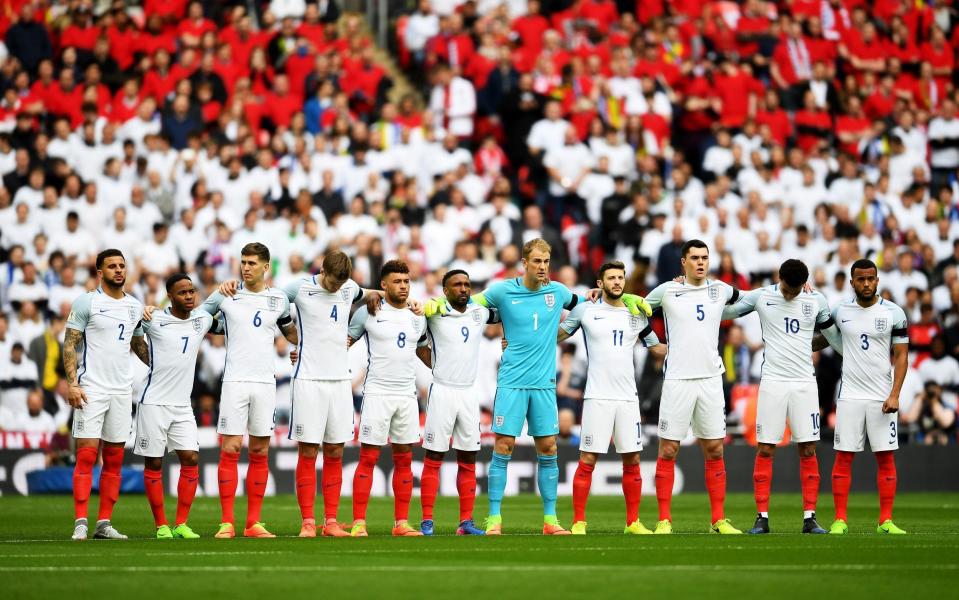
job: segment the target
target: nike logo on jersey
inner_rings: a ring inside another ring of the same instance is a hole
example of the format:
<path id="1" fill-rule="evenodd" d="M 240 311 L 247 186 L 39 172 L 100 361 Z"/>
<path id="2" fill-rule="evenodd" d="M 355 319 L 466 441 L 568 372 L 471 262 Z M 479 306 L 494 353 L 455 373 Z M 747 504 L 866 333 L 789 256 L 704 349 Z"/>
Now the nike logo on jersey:
<path id="1" fill-rule="evenodd" d="M 377 324 L 378 323 L 381 323 L 387 321 L 384 319 L 376 319 Z"/>
<path id="2" fill-rule="evenodd" d="M 605 318 L 603 317 L 594 316 L 594 320 L 602 320 Z"/>
<path id="3" fill-rule="evenodd" d="M 511 303 L 515 305 L 523 302 L 522 300 L 512 300 L 512 302 Z"/>
<path id="4" fill-rule="evenodd" d="M 777 303 L 767 302 L 766 305 L 767 306 L 775 306 L 779 304 Z"/>
<path id="5" fill-rule="evenodd" d="M 321 293 L 319 292 L 309 292 L 308 295 L 311 296 Z"/>
<path id="6" fill-rule="evenodd" d="M 109 309 L 99 309 L 99 312 L 102 313 L 108 312 Z"/>
<path id="7" fill-rule="evenodd" d="M 170 323 L 160 323 L 159 326 L 162 327 L 172 324 Z"/>
<path id="8" fill-rule="evenodd" d="M 850 320 L 841 320 L 841 323 L 845 323 L 850 321 L 853 319 L 848 319 Z"/>
<path id="9" fill-rule="evenodd" d="M 675 295 L 675 297 L 679 297 L 689 292 L 676 292 Z"/>

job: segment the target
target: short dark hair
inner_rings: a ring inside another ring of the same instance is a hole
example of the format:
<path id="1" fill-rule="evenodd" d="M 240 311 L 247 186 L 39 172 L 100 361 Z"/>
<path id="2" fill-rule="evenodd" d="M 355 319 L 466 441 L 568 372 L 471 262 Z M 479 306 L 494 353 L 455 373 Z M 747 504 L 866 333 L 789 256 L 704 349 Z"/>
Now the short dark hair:
<path id="1" fill-rule="evenodd" d="M 599 278 L 601 281 L 604 277 L 606 271 L 611 270 L 623 270 L 625 274 L 626 269 L 623 262 L 617 260 L 613 260 L 605 263 L 600 267 L 599 272 Z"/>
<path id="2" fill-rule="evenodd" d="M 394 273 L 409 274 L 409 266 L 402 260 L 395 259 L 386 262 L 381 268 L 380 275 L 381 280 Z"/>
<path id="3" fill-rule="evenodd" d="M 352 263 L 350 257 L 342 251 L 331 251 L 325 255 L 322 264 L 322 269 L 325 274 L 333 277 L 340 281 L 344 281 L 349 278 L 352 272 Z"/>
<path id="4" fill-rule="evenodd" d="M 456 275 L 466 275 L 468 279 L 469 277 L 468 273 L 464 270 L 460 269 L 454 269 L 447 271 L 444 275 L 442 279 L 442 286 L 445 287 L 449 279 Z"/>
<path id="5" fill-rule="evenodd" d="M 801 261 L 797 259 L 788 259 L 781 264 L 779 271 L 779 275 L 780 281 L 784 282 L 794 289 L 803 285 L 808 281 L 809 273 L 807 266 Z"/>
<path id="6" fill-rule="evenodd" d="M 179 272 L 175 273 L 166 279 L 165 288 L 168 293 L 171 292 L 175 284 L 183 280 L 192 281 L 190 277 L 186 273 Z"/>
<path id="7" fill-rule="evenodd" d="M 270 252 L 267 246 L 258 242 L 252 242 L 243 246 L 241 250 L 241 256 L 255 256 L 264 262 L 270 262 Z"/>
<path id="8" fill-rule="evenodd" d="M 852 265 L 850 269 L 850 278 L 854 277 L 854 272 L 859 269 L 867 270 L 871 269 L 876 271 L 878 275 L 878 269 L 875 263 L 869 259 L 862 258 L 855 261 Z"/>
<path id="9" fill-rule="evenodd" d="M 110 248 L 102 251 L 97 255 L 95 264 L 97 270 L 102 269 L 104 263 L 107 258 L 114 257 L 119 257 L 125 260 L 123 253 L 118 249 L 114 248 Z"/>
<path id="10" fill-rule="evenodd" d="M 690 239 L 684 243 L 681 250 L 681 254 L 682 258 L 686 258 L 689 252 L 693 248 L 702 248 L 708 251 L 708 247 L 706 243 L 701 240 L 697 239 Z"/>

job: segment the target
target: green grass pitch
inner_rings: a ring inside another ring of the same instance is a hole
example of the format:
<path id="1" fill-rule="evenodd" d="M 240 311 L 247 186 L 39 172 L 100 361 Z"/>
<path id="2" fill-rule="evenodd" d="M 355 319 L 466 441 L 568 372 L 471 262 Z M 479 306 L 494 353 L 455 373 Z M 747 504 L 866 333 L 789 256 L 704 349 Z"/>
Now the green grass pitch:
<path id="1" fill-rule="evenodd" d="M 151 540 L 152 520 L 144 496 L 122 496 L 114 516 L 115 526 L 135 539 L 125 542 L 100 541 L 70 542 L 72 504 L 69 497 L 0 497 L 0 598 L 158 598 L 255 597 L 273 599 L 313 596 L 326 598 L 539 597 L 613 597 L 674 596 L 815 599 L 816 593 L 848 599 L 955 597 L 959 578 L 959 493 L 900 494 L 896 503 L 896 522 L 910 533 L 896 538 L 874 534 L 879 501 L 874 494 L 853 495 L 850 500 L 850 536 L 802 536 L 799 495 L 773 494 L 771 525 L 775 534 L 764 536 L 707 536 L 708 504 L 705 494 L 684 494 L 674 499 L 673 521 L 679 536 L 624 536 L 622 498 L 592 497 L 588 506 L 589 536 L 541 537 L 541 503 L 535 496 L 508 497 L 504 505 L 504 536 L 497 538 L 455 538 L 456 498 L 440 498 L 436 512 L 437 534 L 435 538 L 393 539 L 388 535 L 392 517 L 392 499 L 373 499 L 370 508 L 370 539 L 297 539 L 299 513 L 294 496 L 268 497 L 262 513 L 271 530 L 282 537 L 274 540 L 216 540 L 211 537 L 220 514 L 216 498 L 198 499 L 189 522 L 204 539 L 165 541 Z M 732 494 L 727 501 L 728 514 L 741 529 L 750 527 L 754 514 L 751 494 Z M 641 519 L 650 527 L 656 520 L 655 498 L 645 496 L 641 508 Z M 832 515 L 830 497 L 823 493 L 819 520 L 828 528 Z M 560 520 L 568 527 L 571 511 L 569 497 L 560 499 Z M 349 498 L 342 499 L 341 519 L 349 514 Z M 477 500 L 477 515 L 485 511 L 485 496 Z M 237 500 L 237 515 L 245 513 L 245 499 Z M 418 502 L 414 498 L 412 516 L 418 522 Z M 176 507 L 168 497 L 168 515 L 173 516 Z"/>

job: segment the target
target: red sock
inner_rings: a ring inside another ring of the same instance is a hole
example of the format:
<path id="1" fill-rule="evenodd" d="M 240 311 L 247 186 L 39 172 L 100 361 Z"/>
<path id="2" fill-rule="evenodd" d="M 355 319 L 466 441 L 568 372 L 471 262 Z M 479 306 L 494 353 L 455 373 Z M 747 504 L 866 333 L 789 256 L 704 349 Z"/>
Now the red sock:
<path id="1" fill-rule="evenodd" d="M 412 452 L 393 453 L 394 470 L 392 481 L 392 485 L 394 496 L 394 510 L 395 520 L 400 521 L 408 519 L 410 501 L 411 501 L 413 486 L 413 476 L 411 467 L 412 457 Z"/>
<path id="2" fill-rule="evenodd" d="M 877 482 L 880 504 L 880 511 L 879 524 L 892 519 L 892 515 L 897 483 L 897 474 L 893 451 L 875 452 L 878 465 Z"/>
<path id="3" fill-rule="evenodd" d="M 311 519 L 315 520 L 314 509 L 316 490 L 316 457 L 307 457 L 300 453 L 298 457 L 295 473 L 297 498 L 303 520 Z"/>
<path id="4" fill-rule="evenodd" d="M 705 460 L 705 473 L 707 492 L 709 496 L 711 511 L 711 518 L 713 523 L 725 518 L 724 513 L 724 505 L 726 489 L 726 472 L 723 458 L 717 459 L 709 459 Z"/>
<path id="5" fill-rule="evenodd" d="M 325 520 L 336 520 L 342 485 L 342 458 L 336 458 L 324 457 L 322 472 L 322 487 L 324 503 Z"/>
<path id="6" fill-rule="evenodd" d="M 373 472 L 381 450 L 377 447 L 361 447 L 359 463 L 354 474 L 353 483 L 353 494 L 352 499 L 354 520 L 365 520 L 373 479 Z"/>
<path id="7" fill-rule="evenodd" d="M 674 481 L 675 467 L 675 459 L 669 459 L 658 457 L 655 475 L 655 486 L 659 512 L 659 520 L 671 520 L 671 500 Z"/>
<path id="8" fill-rule="evenodd" d="M 261 510 L 269 474 L 268 467 L 268 458 L 266 454 L 252 454 L 248 456 L 250 461 L 246 478 L 246 489 L 248 506 L 246 526 L 248 528 L 260 521 Z"/>
<path id="9" fill-rule="evenodd" d="M 800 474 L 803 503 L 803 510 L 814 511 L 816 510 L 820 480 L 818 461 L 816 455 L 809 457 L 800 457 Z"/>
<path id="10" fill-rule="evenodd" d="M 76 462 L 73 477 L 73 493 L 76 519 L 87 518 L 88 514 L 88 503 L 91 492 L 92 484 L 92 471 L 98 455 L 98 449 L 95 447 L 82 447 L 77 450 Z"/>
<path id="11" fill-rule="evenodd" d="M 628 525 L 638 520 L 639 509 L 642 491 L 642 481 L 640 465 L 623 465 L 622 487 L 626 505 L 626 524 Z"/>
<path id="12" fill-rule="evenodd" d="M 757 453 L 754 463 L 754 471 L 753 475 L 754 487 L 754 497 L 758 513 L 768 513 L 769 509 L 769 501 L 773 468 L 773 457 L 767 457 Z"/>
<path id="13" fill-rule="evenodd" d="M 162 476 L 162 470 L 158 470 L 144 469 L 144 479 L 145 493 L 152 511 L 156 528 L 168 524 L 164 508 L 164 498 Z"/>
<path id="14" fill-rule="evenodd" d="M 585 510 L 590 489 L 594 465 L 589 465 L 580 460 L 574 475 L 573 482 L 573 494 L 574 522 L 585 521 Z"/>
<path id="15" fill-rule="evenodd" d="M 178 482 L 177 491 L 177 507 L 175 524 L 180 525 L 187 522 L 189 513 L 194 500 L 198 485 L 198 466 L 181 466 Z"/>
<path id="16" fill-rule="evenodd" d="M 439 487 L 440 470 L 442 465 L 442 460 L 437 460 L 429 458 L 424 458 L 424 465 L 420 479 L 421 483 L 421 498 L 422 516 L 423 520 L 432 520 L 435 502 Z"/>
<path id="17" fill-rule="evenodd" d="M 835 518 L 838 520 L 847 520 L 847 508 L 849 492 L 851 484 L 851 466 L 854 454 L 850 452 L 837 450 L 835 456 L 835 460 L 832 472 L 832 487 L 835 509 Z"/>
<path id="18" fill-rule="evenodd" d="M 235 519 L 234 514 L 234 508 L 235 498 L 238 482 L 238 461 L 241 454 L 224 451 L 221 451 L 218 467 L 218 486 L 222 513 L 221 522 L 226 523 L 234 523 Z"/>
<path id="19" fill-rule="evenodd" d="M 100 490 L 100 502 L 98 514 L 98 520 L 108 520 L 112 517 L 113 508 L 118 499 L 120 488 L 122 463 L 124 451 L 123 447 L 109 446 L 104 446 L 102 450 L 103 463 L 99 482 Z"/>
<path id="20" fill-rule="evenodd" d="M 475 464 L 458 461 L 457 484 L 457 489 L 459 497 L 460 522 L 467 520 L 472 519 L 476 493 L 476 481 Z"/>

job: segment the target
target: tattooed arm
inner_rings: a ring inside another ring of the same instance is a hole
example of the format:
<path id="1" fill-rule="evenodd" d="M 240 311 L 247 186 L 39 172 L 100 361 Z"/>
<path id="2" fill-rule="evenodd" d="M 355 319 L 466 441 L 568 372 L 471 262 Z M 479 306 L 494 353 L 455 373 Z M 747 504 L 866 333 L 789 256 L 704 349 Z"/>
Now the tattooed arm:
<path id="1" fill-rule="evenodd" d="M 63 345 L 63 363 L 69 390 L 67 395 L 67 399 L 72 408 L 81 408 L 87 401 L 86 395 L 79 384 L 78 377 L 78 361 L 77 363 L 78 350 L 83 341 L 83 336 L 82 332 L 71 328 L 67 328 Z"/>
<path id="2" fill-rule="evenodd" d="M 131 340 L 131 349 L 144 365 L 150 366 L 150 362 L 149 349 L 144 335 L 134 335 Z"/>

